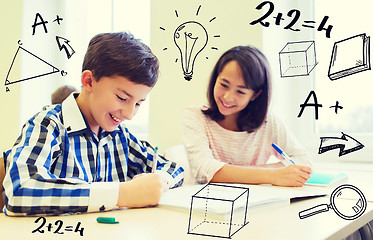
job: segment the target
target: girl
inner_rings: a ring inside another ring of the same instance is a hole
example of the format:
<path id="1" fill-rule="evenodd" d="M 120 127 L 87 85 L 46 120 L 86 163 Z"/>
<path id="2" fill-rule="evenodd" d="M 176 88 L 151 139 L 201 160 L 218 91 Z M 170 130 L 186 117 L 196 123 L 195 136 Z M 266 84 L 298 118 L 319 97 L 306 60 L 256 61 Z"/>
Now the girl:
<path id="1" fill-rule="evenodd" d="M 183 120 L 183 140 L 188 156 L 191 172 L 199 183 L 216 182 L 229 182 L 255 184 L 260 184 L 264 183 L 282 186 L 301 186 L 309 179 L 311 171 L 309 159 L 305 151 L 298 143 L 292 134 L 288 132 L 282 122 L 268 111 L 271 92 L 271 79 L 269 65 L 265 57 L 258 49 L 248 46 L 238 46 L 229 50 L 222 55 L 216 64 L 211 75 L 207 93 L 209 106 L 196 107 L 191 105 L 184 111 Z M 266 164 L 271 155 L 281 157 L 270 145 L 275 142 L 282 150 L 287 153 L 295 163 L 285 167 L 281 162 L 273 164 Z"/>

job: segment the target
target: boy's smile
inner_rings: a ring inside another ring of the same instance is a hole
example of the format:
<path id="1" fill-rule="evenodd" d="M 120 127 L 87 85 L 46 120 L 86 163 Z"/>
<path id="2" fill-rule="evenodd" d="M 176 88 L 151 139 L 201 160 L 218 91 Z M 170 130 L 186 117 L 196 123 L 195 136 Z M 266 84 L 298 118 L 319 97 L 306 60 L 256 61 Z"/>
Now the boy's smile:
<path id="1" fill-rule="evenodd" d="M 98 134 L 100 127 L 106 131 L 114 131 L 122 121 L 131 119 L 137 112 L 141 104 L 146 98 L 152 88 L 142 84 L 138 84 L 125 77 L 119 76 L 102 77 L 97 81 L 93 79 L 93 74 L 89 71 L 84 71 L 82 77 L 82 81 L 83 87 L 82 92 L 77 99 L 78 104 L 86 119 L 92 131 Z"/>

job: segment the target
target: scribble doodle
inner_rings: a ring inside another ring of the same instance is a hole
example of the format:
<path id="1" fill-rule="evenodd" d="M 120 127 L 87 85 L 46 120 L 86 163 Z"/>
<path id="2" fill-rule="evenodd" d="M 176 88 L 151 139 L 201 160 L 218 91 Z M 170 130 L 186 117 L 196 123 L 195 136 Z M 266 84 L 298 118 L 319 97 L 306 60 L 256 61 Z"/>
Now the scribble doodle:
<path id="1" fill-rule="evenodd" d="M 371 69 L 370 58 L 370 37 L 365 34 L 360 34 L 334 43 L 332 54 L 330 61 L 328 73 L 328 77 L 332 80 L 336 80 L 347 76 Z"/>
<path id="2" fill-rule="evenodd" d="M 321 141 L 320 140 L 319 152 L 317 153 L 321 154 L 328 151 L 336 149 L 339 149 L 339 157 L 358 150 L 363 149 L 364 145 L 354 138 L 342 132 L 342 136 L 340 138 L 338 137 L 320 137 Z"/>
<path id="3" fill-rule="evenodd" d="M 330 204 L 320 204 L 316 206 L 300 211 L 298 215 L 300 219 L 304 219 L 315 215 L 320 213 L 329 211 L 331 209 L 340 217 L 346 220 L 352 220 L 356 219 L 362 215 L 365 211 L 367 206 L 367 202 L 365 197 L 363 193 L 356 187 L 352 185 L 348 184 L 343 184 L 336 188 L 332 193 L 330 197 Z M 345 204 L 346 199 L 349 201 L 350 205 Z"/>
<path id="4" fill-rule="evenodd" d="M 216 237 L 230 238 L 241 229 L 249 223 L 247 219 L 247 214 L 249 199 L 249 189 L 244 187 L 230 186 L 219 184 L 215 184 L 209 183 L 192 196 L 188 228 L 188 234 Z M 223 214 L 217 216 L 217 213 Z"/>
<path id="5" fill-rule="evenodd" d="M 32 35 L 35 35 L 36 31 L 36 27 L 40 25 L 43 25 L 44 32 L 47 33 L 48 33 L 47 26 L 45 25 L 49 22 L 48 21 L 44 21 L 44 20 L 40 13 L 36 13 L 35 18 L 34 25 L 33 23 L 32 28 L 33 30 Z M 38 23 L 38 19 L 40 20 Z"/>
<path id="6" fill-rule="evenodd" d="M 38 227 L 33 230 L 32 233 L 40 234 L 44 234 L 48 232 L 55 234 L 65 234 L 65 232 L 70 232 L 79 233 L 81 237 L 82 236 L 84 235 L 84 227 L 81 227 L 81 222 L 78 222 L 75 227 L 75 230 L 73 225 L 69 225 L 64 228 L 63 229 L 64 222 L 63 224 L 63 220 L 57 220 L 53 223 L 55 224 L 49 223 L 48 223 L 46 218 L 41 216 L 37 218 L 34 222 L 35 224 L 39 224 Z"/>
<path id="7" fill-rule="evenodd" d="M 64 50 L 66 53 L 68 59 L 70 59 L 75 52 L 74 50 L 69 44 L 70 41 L 62 37 L 58 36 L 56 36 L 56 40 L 60 51 Z"/>
<path id="8" fill-rule="evenodd" d="M 256 10 L 263 10 L 264 14 L 260 17 L 250 22 L 250 25 L 255 25 L 259 23 L 264 27 L 269 27 L 271 22 L 265 21 L 268 17 L 270 17 L 273 12 L 274 14 L 275 7 L 274 3 L 270 1 L 264 1 L 258 5 L 257 4 Z M 298 32 L 301 30 L 295 26 L 301 16 L 301 11 L 297 9 L 292 9 L 287 12 L 287 16 L 292 20 L 283 28 L 296 32 Z M 325 27 L 328 20 L 330 16 L 324 16 L 317 28 L 317 31 L 326 31 L 326 37 L 329 38 L 333 27 L 333 25 L 329 25 Z M 305 28 L 315 28 L 316 21 L 312 20 L 305 20 L 301 26 Z M 275 25 L 281 25 L 282 21 L 284 21 L 283 13 L 279 12 L 276 16 L 272 17 L 275 19 Z M 264 7 L 268 7 L 268 9 L 263 9 Z"/>
<path id="9" fill-rule="evenodd" d="M 22 47 L 22 42 L 18 41 L 19 45 L 17 50 L 12 61 L 8 72 L 5 80 L 6 92 L 10 91 L 7 86 L 13 84 L 29 80 L 56 73 L 60 72 L 60 70 L 56 67 L 29 51 Z M 22 77 L 12 71 L 14 66 L 16 62 L 20 62 L 21 55 L 24 61 L 31 65 L 30 72 L 23 74 Z M 66 76 L 67 72 L 61 70 L 61 76 Z"/>
<path id="10" fill-rule="evenodd" d="M 62 18 L 58 15 L 56 15 L 56 19 L 54 20 L 53 21 L 53 22 L 57 22 L 58 25 L 60 25 L 62 20 L 64 19 Z"/>
<path id="11" fill-rule="evenodd" d="M 316 93 L 314 91 L 310 91 L 310 92 L 305 101 L 303 104 L 300 104 L 301 109 L 297 117 L 301 117 L 306 106 L 307 107 L 314 107 L 315 109 L 315 118 L 317 121 L 318 117 L 318 113 L 319 107 L 322 107 L 322 104 L 319 104 L 317 98 Z M 314 101 L 313 103 L 309 103 L 309 101 L 312 96 Z"/>
<path id="12" fill-rule="evenodd" d="M 199 23 L 195 21 L 189 21 L 184 23 L 177 27 L 174 33 L 174 42 L 178 49 L 179 49 L 181 62 L 185 80 L 190 81 L 192 78 L 194 65 L 196 58 L 200 52 L 204 49 L 207 44 L 208 40 L 208 35 L 206 30 L 204 26 Z"/>
<path id="13" fill-rule="evenodd" d="M 300 41 L 298 42 L 288 42 L 284 47 L 279 53 L 280 69 L 281 77 L 287 77 L 306 76 L 310 74 L 317 64 L 316 57 L 315 41 Z"/>
<path id="14" fill-rule="evenodd" d="M 193 76 L 195 64 L 197 57 L 203 51 L 207 45 L 209 41 L 209 35 L 204 25 L 197 21 L 192 20 L 186 21 L 177 26 L 172 35 L 173 41 L 177 48 L 180 56 L 180 61 L 177 57 L 174 62 L 176 63 L 180 62 L 181 66 L 185 80 L 190 81 Z M 201 5 L 199 5 L 195 15 L 198 16 L 201 10 Z M 209 20 L 209 23 L 213 22 L 217 17 L 214 17 Z M 177 10 L 175 10 L 175 15 L 178 19 L 179 15 Z M 214 38 L 218 38 L 221 36 L 217 34 L 212 36 Z M 159 27 L 162 31 L 166 31 L 166 28 L 162 27 Z M 212 46 L 211 49 L 214 50 L 218 50 L 217 47 Z M 170 48 L 164 47 L 163 50 L 164 52 Z M 208 59 L 207 55 L 205 59 Z"/>
<path id="15" fill-rule="evenodd" d="M 340 105 L 338 100 L 337 102 L 336 100 L 336 104 L 332 106 L 328 107 L 330 108 L 334 108 L 334 111 L 337 115 L 338 113 L 338 109 L 343 109 L 343 106 Z"/>

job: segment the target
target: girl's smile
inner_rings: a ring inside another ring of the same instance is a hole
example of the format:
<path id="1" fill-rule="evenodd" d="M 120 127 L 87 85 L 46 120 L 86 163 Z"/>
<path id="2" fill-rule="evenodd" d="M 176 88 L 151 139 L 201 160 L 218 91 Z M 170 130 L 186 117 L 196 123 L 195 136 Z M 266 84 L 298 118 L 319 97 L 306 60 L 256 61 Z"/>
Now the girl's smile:
<path id="1" fill-rule="evenodd" d="M 225 121 L 230 123 L 230 125 L 234 125 L 236 126 L 224 126 L 229 129 L 234 129 L 238 128 L 235 123 L 238 116 L 239 112 L 246 108 L 249 102 L 254 100 L 258 94 L 257 94 L 251 89 L 246 86 L 242 73 L 242 71 L 239 65 L 236 61 L 230 61 L 225 65 L 220 73 L 217 78 L 214 89 L 214 98 L 220 113 L 226 118 L 219 124 L 223 125 Z"/>
<path id="2" fill-rule="evenodd" d="M 228 109 L 230 109 L 234 107 L 236 105 L 230 105 L 226 104 L 221 100 L 220 100 L 223 106 L 224 107 Z"/>

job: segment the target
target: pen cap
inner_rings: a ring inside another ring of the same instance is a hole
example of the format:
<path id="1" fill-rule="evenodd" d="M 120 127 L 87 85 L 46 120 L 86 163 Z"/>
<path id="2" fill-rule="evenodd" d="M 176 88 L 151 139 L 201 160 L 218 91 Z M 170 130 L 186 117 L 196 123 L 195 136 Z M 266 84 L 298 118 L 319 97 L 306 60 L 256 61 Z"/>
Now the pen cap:
<path id="1" fill-rule="evenodd" d="M 274 143 L 272 143 L 272 147 L 279 153 L 281 154 L 284 152 Z"/>

